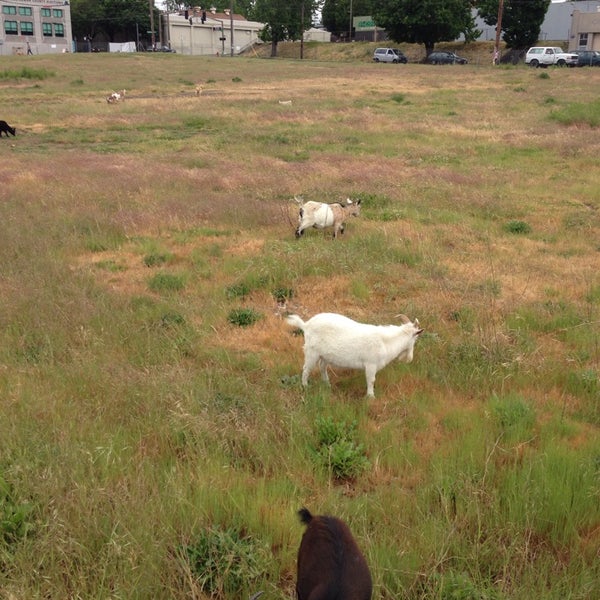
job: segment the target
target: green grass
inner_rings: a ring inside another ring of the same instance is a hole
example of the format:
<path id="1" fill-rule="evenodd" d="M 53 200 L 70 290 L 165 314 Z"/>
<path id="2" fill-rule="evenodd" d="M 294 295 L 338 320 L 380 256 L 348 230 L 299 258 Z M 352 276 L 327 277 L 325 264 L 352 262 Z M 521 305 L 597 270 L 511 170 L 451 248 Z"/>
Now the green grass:
<path id="1" fill-rule="evenodd" d="M 245 598 L 262 589 L 266 600 L 293 598 L 297 551 L 303 529 L 295 514 L 301 506 L 347 520 L 372 569 L 375 599 L 592 599 L 598 597 L 600 530 L 600 281 L 597 269 L 600 233 L 594 90 L 584 69 L 553 70 L 551 83 L 523 65 L 493 70 L 487 58 L 454 70 L 410 63 L 393 72 L 372 64 L 370 48 L 353 43 L 345 60 L 309 60 L 132 55 L 6 57 L 0 95 L 18 135 L 2 141 L 4 177 L 0 198 L 0 595 L 9 598 Z M 393 362 L 377 374 L 376 399 L 366 399 L 364 373 L 333 368 L 329 388 L 313 373 L 306 391 L 300 384 L 303 340 L 281 319 L 286 310 L 306 317 L 327 310 L 376 324 L 399 323 L 399 313 L 418 318 L 424 329 L 411 364 Z M 312 229 L 296 240 L 297 197 L 330 202 L 361 198 L 362 215 L 349 221 L 343 237 Z M 126 87 L 126 102 L 107 106 L 106 93 Z M 312 52 L 340 52 L 340 44 L 307 47 Z M 31 72 L 47 74 L 28 84 L 24 63 Z M 190 93 L 202 81 L 203 95 Z"/>

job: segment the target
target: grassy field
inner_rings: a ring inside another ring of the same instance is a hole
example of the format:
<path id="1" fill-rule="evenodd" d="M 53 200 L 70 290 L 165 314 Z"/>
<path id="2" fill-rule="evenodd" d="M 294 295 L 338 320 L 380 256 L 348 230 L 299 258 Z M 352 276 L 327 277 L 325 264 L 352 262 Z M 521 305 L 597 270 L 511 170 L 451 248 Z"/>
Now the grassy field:
<path id="1" fill-rule="evenodd" d="M 600 114 L 598 69 L 531 70 L 525 67 L 380 65 L 366 59 L 343 61 L 136 55 L 3 56 L 0 72 L 1 117 L 17 128 L 17 136 L 0 139 L 0 599 L 244 599 L 261 589 L 266 600 L 293 599 L 296 553 L 303 530 L 295 514 L 300 506 L 346 519 L 373 570 L 374 599 L 448 600 L 597 599 L 600 595 Z M 373 400 L 366 400 L 364 374 L 336 369 L 329 389 L 314 374 L 306 392 L 299 386 L 303 342 L 282 320 L 286 310 L 307 317 L 322 311 L 340 312 L 364 322 L 394 323 L 402 312 L 425 327 L 411 365 L 394 363 L 378 374 Z M 338 241 L 318 230 L 295 240 L 296 196 L 322 201 L 362 200 L 363 210 Z M 104 97 L 124 87 L 127 100 L 109 106 Z"/>

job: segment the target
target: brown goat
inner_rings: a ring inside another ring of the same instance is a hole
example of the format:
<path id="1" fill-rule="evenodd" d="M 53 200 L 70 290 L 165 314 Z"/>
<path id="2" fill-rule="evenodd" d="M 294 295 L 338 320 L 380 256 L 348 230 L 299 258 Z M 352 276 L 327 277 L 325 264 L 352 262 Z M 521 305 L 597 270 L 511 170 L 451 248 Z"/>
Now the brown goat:
<path id="1" fill-rule="evenodd" d="M 298 554 L 297 575 L 297 583 L 296 588 L 298 600 L 370 600 L 372 592 L 372 580 L 366 560 L 357 545 L 348 526 L 338 518 L 327 516 L 313 516 L 305 507 L 298 512 L 301 521 L 308 526 L 302 538 Z"/>

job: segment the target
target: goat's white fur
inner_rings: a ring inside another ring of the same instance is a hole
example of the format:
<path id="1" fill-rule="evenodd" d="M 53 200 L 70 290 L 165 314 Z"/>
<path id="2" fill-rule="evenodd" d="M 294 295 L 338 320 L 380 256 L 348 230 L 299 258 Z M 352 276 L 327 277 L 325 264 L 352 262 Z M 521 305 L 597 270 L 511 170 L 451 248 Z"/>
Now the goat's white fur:
<path id="1" fill-rule="evenodd" d="M 327 369 L 328 365 L 353 369 L 364 369 L 367 386 L 367 395 L 373 398 L 376 373 L 396 358 L 407 363 L 412 362 L 415 342 L 423 330 L 416 318 L 413 323 L 404 315 L 399 315 L 403 323 L 401 326 L 389 325 L 381 326 L 359 323 L 342 315 L 333 313 L 320 313 L 305 322 L 297 315 L 286 316 L 287 323 L 302 330 L 304 334 L 304 351 L 305 359 L 302 374 L 302 385 L 307 387 L 309 374 L 318 362 L 323 381 L 329 383 Z"/>
<path id="2" fill-rule="evenodd" d="M 310 201 L 303 203 L 299 210 L 298 226 L 295 233 L 296 237 L 300 237 L 305 229 L 312 227 L 319 229 L 323 229 L 329 227 L 333 227 L 333 237 L 336 238 L 339 233 L 344 233 L 344 226 L 345 222 L 349 216 L 358 216 L 360 213 L 360 200 L 354 202 L 348 197 L 345 205 L 340 203 L 329 204 L 318 202 Z"/>
<path id="3" fill-rule="evenodd" d="M 106 99 L 107 103 L 115 103 L 120 101 L 124 99 L 126 92 L 125 88 L 119 92 L 114 92 L 109 95 Z"/>

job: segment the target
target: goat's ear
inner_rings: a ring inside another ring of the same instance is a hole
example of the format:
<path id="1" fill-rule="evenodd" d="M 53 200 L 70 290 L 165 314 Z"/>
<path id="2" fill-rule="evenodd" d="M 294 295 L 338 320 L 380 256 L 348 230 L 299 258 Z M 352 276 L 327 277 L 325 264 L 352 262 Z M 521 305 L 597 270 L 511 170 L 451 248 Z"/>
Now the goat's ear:
<path id="1" fill-rule="evenodd" d="M 353 203 L 353 201 L 348 197 L 347 196 L 346 203 L 348 205 L 349 205 Z"/>
<path id="2" fill-rule="evenodd" d="M 357 199 L 356 205 L 360 205 L 361 203 L 361 199 L 359 199 L 358 201 Z"/>

